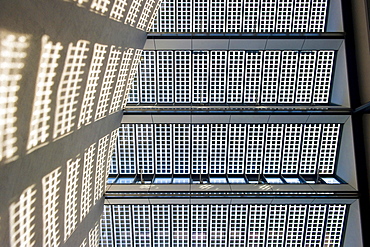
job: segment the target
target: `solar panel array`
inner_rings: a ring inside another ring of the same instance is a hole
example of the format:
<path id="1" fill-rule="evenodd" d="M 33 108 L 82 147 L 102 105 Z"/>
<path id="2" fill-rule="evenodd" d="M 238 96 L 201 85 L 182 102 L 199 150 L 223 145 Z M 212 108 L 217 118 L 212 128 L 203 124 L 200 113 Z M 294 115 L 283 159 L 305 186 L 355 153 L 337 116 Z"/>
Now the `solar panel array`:
<path id="1" fill-rule="evenodd" d="M 157 19 L 153 27 L 152 32 L 235 32 L 325 32 L 328 4 L 328 0 L 244 0 L 230 0 L 226 1 L 214 0 L 200 0 L 196 1 L 188 0 L 164 0 L 159 11 Z"/>
<path id="2" fill-rule="evenodd" d="M 331 50 L 307 51 L 276 50 L 272 51 L 219 50 L 205 51 L 196 50 L 192 51 L 146 50 L 143 53 L 143 59 L 140 65 L 137 85 L 133 87 L 128 103 L 165 104 L 187 104 L 191 103 L 232 104 L 325 104 L 330 103 L 330 94 L 334 65 L 335 51 Z"/>
<path id="3" fill-rule="evenodd" d="M 103 220 L 101 226 L 101 237 L 100 242 L 101 246 L 205 246 L 209 247 L 224 246 L 234 247 L 239 246 L 340 246 L 345 225 L 347 206 L 342 204 L 332 205 L 318 205 L 314 204 L 286 205 L 275 204 L 267 205 L 223 205 L 213 204 L 211 205 L 104 205 Z"/>
<path id="4" fill-rule="evenodd" d="M 341 124 L 306 123 L 288 124 L 276 123 L 272 124 L 244 124 L 240 123 L 196 124 L 183 123 L 169 124 L 138 124 L 122 124 L 119 130 L 116 153 L 110 169 L 110 174 L 238 174 L 264 174 L 268 175 L 279 174 L 287 175 L 292 174 L 310 175 L 321 174 L 330 175 L 335 174 Z"/>

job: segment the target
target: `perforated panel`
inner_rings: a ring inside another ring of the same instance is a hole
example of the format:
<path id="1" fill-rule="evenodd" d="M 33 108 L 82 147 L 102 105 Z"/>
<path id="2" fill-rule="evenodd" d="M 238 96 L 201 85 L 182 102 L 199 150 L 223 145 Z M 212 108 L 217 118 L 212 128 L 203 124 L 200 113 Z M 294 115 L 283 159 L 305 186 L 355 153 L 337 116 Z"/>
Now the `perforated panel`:
<path id="1" fill-rule="evenodd" d="M 255 205 L 241 205 L 235 204 L 227 205 L 213 204 L 173 205 L 169 204 L 163 205 L 106 205 L 104 214 L 101 222 L 103 235 L 101 239 L 101 243 L 110 241 L 111 237 L 115 236 L 115 246 L 122 246 L 211 246 L 248 247 L 259 246 L 285 246 L 289 247 L 296 246 L 340 246 L 346 218 L 346 205 L 323 205 L 311 204 L 291 205 L 287 204 Z"/>
<path id="2" fill-rule="evenodd" d="M 211 124 L 210 127 L 210 134 L 209 132 L 210 137 L 209 144 L 210 142 L 209 152 L 210 150 L 209 158 L 210 156 L 209 165 L 209 174 L 225 174 L 227 166 L 227 159 L 228 137 L 228 126 L 224 124 Z"/>
<path id="3" fill-rule="evenodd" d="M 296 96 L 295 103 L 310 103 L 312 98 L 313 85 L 314 81 L 316 62 L 316 58 L 317 52 L 315 51 L 304 51 L 300 53 L 297 78 L 297 83 Z"/>
<path id="4" fill-rule="evenodd" d="M 177 32 L 192 32 L 192 5 L 193 1 L 191 0 L 177 0 L 176 12 L 177 24 L 176 23 Z"/>
<path id="5" fill-rule="evenodd" d="M 190 221 L 189 216 L 190 214 L 189 205 L 174 205 L 171 207 L 172 211 L 172 246 L 175 247 L 186 247 L 190 245 L 189 240 L 189 223 Z"/>
<path id="6" fill-rule="evenodd" d="M 282 33 L 293 32 L 325 32 L 328 6 L 328 0 L 281 0 L 277 1 L 263 0 L 249 0 L 244 1 L 230 0 L 226 1 L 214 0 L 206 0 L 196 1 L 191 5 L 188 0 L 178 0 L 177 3 L 166 0 L 159 12 L 160 23 L 159 28 L 156 25 L 152 31 L 157 32 L 229 32 L 278 32 Z"/>
<path id="7" fill-rule="evenodd" d="M 280 69 L 279 71 L 280 63 L 280 59 L 281 51 L 265 51 L 264 54 L 263 75 L 262 82 L 262 88 L 261 103 L 277 103 L 278 84 Z"/>
<path id="8" fill-rule="evenodd" d="M 243 32 L 258 32 L 259 29 L 258 26 L 259 19 L 260 13 L 259 9 L 260 5 L 260 0 L 247 0 L 249 1 L 244 1 L 244 15 Z"/>
<path id="9" fill-rule="evenodd" d="M 333 174 L 334 172 L 338 145 L 340 126 L 339 124 L 325 124 L 322 129 L 322 135 L 320 147 L 320 153 L 318 163 L 319 174 Z"/>
<path id="10" fill-rule="evenodd" d="M 246 166 L 245 173 L 248 174 L 258 174 L 262 173 L 263 156 L 265 137 L 265 125 L 257 124 L 248 125 L 248 127 L 247 144 L 246 149 Z"/>
<path id="11" fill-rule="evenodd" d="M 229 247 L 240 247 L 245 246 L 245 245 L 247 238 L 246 234 L 248 214 L 248 206 L 246 205 L 230 205 L 229 232 Z"/>
<path id="12" fill-rule="evenodd" d="M 207 174 L 208 172 L 208 150 L 209 130 L 208 125 L 192 125 L 192 174 Z"/>
<path id="13" fill-rule="evenodd" d="M 193 2 L 193 32 L 208 32 L 209 19 L 208 12 L 208 4 L 209 0 L 199 0 Z"/>
<path id="14" fill-rule="evenodd" d="M 176 6 L 175 5 L 175 1 L 171 0 L 163 0 L 163 1 L 160 8 L 159 17 L 158 15 L 159 21 L 159 31 L 162 32 L 174 32 L 176 31 L 175 24 L 175 10 Z"/>
<path id="15" fill-rule="evenodd" d="M 246 140 L 246 126 L 242 124 L 229 124 L 229 137 L 228 160 L 228 173 L 231 174 L 239 174 L 243 173 L 244 169 L 245 144 Z"/>
<path id="16" fill-rule="evenodd" d="M 306 223 L 306 228 L 305 245 L 312 246 L 321 246 L 325 221 L 326 209 L 326 205 L 309 205 L 308 207 L 308 211 Z"/>
<path id="17" fill-rule="evenodd" d="M 227 15 L 226 28 L 225 32 L 240 32 L 242 26 L 243 20 L 243 1 L 237 0 L 228 0 L 227 3 Z"/>
<path id="18" fill-rule="evenodd" d="M 276 32 L 282 32 L 284 33 L 291 32 L 291 27 L 292 23 L 293 15 L 294 0 L 279 0 L 277 5 L 276 22 Z"/>
<path id="19" fill-rule="evenodd" d="M 210 78 L 209 82 L 210 84 L 210 103 L 225 103 L 225 96 L 227 80 L 224 79 L 227 78 L 227 51 L 211 51 L 210 56 Z"/>
<path id="20" fill-rule="evenodd" d="M 250 205 L 249 210 L 249 215 L 248 236 L 247 247 L 258 246 L 264 246 L 266 238 L 265 237 L 267 218 L 268 206 L 266 205 Z"/>
<path id="21" fill-rule="evenodd" d="M 157 51 L 157 62 L 158 60 L 157 67 L 157 73 L 158 80 L 157 78 L 158 86 L 158 103 L 173 103 L 174 99 L 173 98 L 173 52 L 171 51 Z"/>
<path id="22" fill-rule="evenodd" d="M 276 5 L 276 1 L 266 0 L 261 0 L 260 5 L 261 9 L 260 16 L 260 23 L 259 32 L 274 32 L 275 30 L 275 25 L 276 19 L 275 21 Z"/>
<path id="23" fill-rule="evenodd" d="M 144 174 L 199 174 L 201 169 L 202 174 L 288 174 L 297 175 L 295 174 L 315 175 L 318 165 L 324 174 L 335 174 L 336 156 L 340 134 L 340 124 L 123 124 L 118 137 L 118 159 L 120 167 L 120 174 L 139 174 L 139 169 L 143 169 Z M 136 163 L 137 159 L 141 160 L 141 166 Z M 321 131 L 323 125 L 325 129 L 325 133 Z M 140 135 L 140 144 L 136 133 Z M 323 146 L 320 153 L 319 146 Z M 111 174 L 117 174 L 113 170 Z M 190 172 L 190 163 L 192 167 Z"/>
<path id="24" fill-rule="evenodd" d="M 266 237 L 266 246 L 281 246 L 284 241 L 285 228 L 286 216 L 287 205 L 270 205 L 269 210 L 268 225 Z"/>
<path id="25" fill-rule="evenodd" d="M 309 31 L 312 32 L 323 32 L 325 27 L 326 14 L 327 10 L 328 0 L 312 0 L 310 20 L 310 24 Z"/>
<path id="26" fill-rule="evenodd" d="M 137 246 L 150 246 L 151 244 L 151 218 L 147 216 L 151 215 L 150 214 L 150 205 L 133 205 L 132 208 L 133 224 L 133 228 L 134 244 Z"/>
<path id="27" fill-rule="evenodd" d="M 110 135 L 110 140 L 109 140 L 107 156 L 106 167 L 104 182 L 106 185 L 108 178 L 110 169 L 111 163 L 112 165 L 113 157 L 115 159 L 115 155 L 114 157 L 113 154 L 116 148 L 116 145 L 118 133 L 118 128 L 112 131 Z"/>
<path id="28" fill-rule="evenodd" d="M 296 51 L 283 51 L 282 54 L 282 58 L 280 70 L 280 82 L 278 96 L 278 103 L 294 103 L 295 87 L 296 83 L 296 79 L 298 60 L 298 54 L 300 54 Z"/>
<path id="29" fill-rule="evenodd" d="M 209 0 L 210 7 L 209 8 L 210 19 L 209 22 L 209 32 L 224 32 L 225 30 L 225 13 L 226 1 L 222 0 Z"/>
<path id="30" fill-rule="evenodd" d="M 260 101 L 261 80 L 262 66 L 262 61 L 263 53 L 262 51 L 258 51 L 256 52 L 246 52 L 246 58 L 245 65 L 246 63 L 245 74 L 245 81 L 244 98 L 244 102 L 247 103 L 259 103 Z"/>
<path id="31" fill-rule="evenodd" d="M 131 210 L 129 205 L 112 205 L 113 212 L 114 232 L 115 239 L 115 243 L 117 247 L 131 246 L 133 245 L 133 241 L 132 234 L 133 229 L 131 225 Z"/>
<path id="32" fill-rule="evenodd" d="M 307 205 L 290 205 L 288 206 L 289 210 L 286 221 L 287 221 L 286 232 L 285 241 L 285 245 L 288 247 L 295 247 L 302 246 L 304 236 L 305 226 L 306 213 L 307 209 Z"/>
<path id="33" fill-rule="evenodd" d="M 246 51 L 242 50 L 220 51 L 216 50 L 208 51 L 173 51 L 162 51 L 146 51 L 145 59 L 141 65 L 140 74 L 141 86 L 132 90 L 130 103 L 159 103 L 163 104 L 174 103 L 182 104 L 187 103 L 197 103 L 264 104 L 292 104 L 296 103 L 303 104 L 329 104 L 330 91 L 332 80 L 331 76 L 334 63 L 334 51 Z M 317 55 L 321 58 L 320 63 L 316 67 Z M 323 56 L 327 57 L 328 61 L 324 62 Z"/>
<path id="34" fill-rule="evenodd" d="M 190 103 L 192 100 L 192 96 L 191 98 L 192 92 L 192 80 L 191 76 L 189 76 L 191 73 L 192 68 L 191 61 L 191 52 L 189 51 L 175 51 L 175 76 L 174 74 L 175 80 L 175 102 L 178 103 Z"/>
<path id="35" fill-rule="evenodd" d="M 316 172 L 316 167 L 318 156 L 320 140 L 321 130 L 321 125 L 317 124 L 309 124 L 305 126 L 304 125 L 304 129 L 302 141 L 302 148 L 301 153 L 300 168 L 299 173 L 302 174 L 315 174 Z"/>
<path id="36" fill-rule="evenodd" d="M 329 205 L 328 208 L 328 212 L 327 216 L 325 233 L 324 240 L 324 245 L 322 245 L 326 247 L 333 246 L 341 246 L 341 241 L 343 237 L 343 228 L 345 219 L 346 209 L 347 205 Z"/>
<path id="37" fill-rule="evenodd" d="M 228 211 L 229 207 L 228 205 L 209 205 L 210 209 L 209 224 L 210 225 L 209 232 L 210 230 L 209 237 L 209 246 L 212 247 L 217 247 L 225 245 L 226 246 L 227 245 L 228 227 L 228 222 L 229 218 L 228 214 L 229 210 Z"/>
<path id="38" fill-rule="evenodd" d="M 173 132 L 174 152 L 174 174 L 189 174 L 190 172 L 190 160 L 191 136 L 190 132 L 191 128 L 190 125 L 184 124 L 174 124 L 173 128 L 174 134 Z"/>
<path id="39" fill-rule="evenodd" d="M 136 134 L 137 156 L 137 163 L 138 173 L 141 174 L 153 174 L 154 172 L 154 162 L 153 152 L 154 154 L 153 147 L 153 125 L 149 124 L 137 124 L 136 127 Z"/>
<path id="40" fill-rule="evenodd" d="M 229 51 L 228 62 L 228 79 L 227 77 L 228 82 L 227 87 L 227 103 L 242 103 L 243 97 L 242 98 L 243 93 L 243 89 L 244 69 L 245 65 L 244 64 L 244 56 L 245 52 L 243 51 Z"/>
<path id="41" fill-rule="evenodd" d="M 264 159 L 264 173 L 267 174 L 279 174 L 280 170 L 281 153 L 283 140 L 283 126 L 280 124 L 269 124 L 266 128 L 265 154 Z"/>
<path id="42" fill-rule="evenodd" d="M 308 32 L 310 13 L 310 9 L 311 7 L 310 0 L 295 0 L 294 7 L 294 13 L 292 27 L 292 31 L 295 32 Z"/>
<path id="43" fill-rule="evenodd" d="M 156 174 L 172 174 L 172 126 L 169 124 L 159 124 L 155 125 L 155 148 L 156 168 Z"/>
<path id="44" fill-rule="evenodd" d="M 171 225 L 170 223 L 172 220 L 170 212 L 171 205 L 152 205 L 152 218 L 153 240 L 153 246 L 156 247 L 168 247 L 172 246 L 171 243 Z"/>
<path id="45" fill-rule="evenodd" d="M 195 247 L 199 247 L 208 246 L 208 220 L 209 206 L 207 205 L 191 205 L 191 211 L 192 215 L 191 220 L 191 245 Z"/>
<path id="46" fill-rule="evenodd" d="M 131 124 L 124 124 L 119 128 L 118 143 L 119 155 L 120 173 L 123 174 L 135 174 L 136 172 L 136 144 L 135 125 Z"/>
<path id="47" fill-rule="evenodd" d="M 333 69 L 334 55 L 334 51 L 318 51 L 317 64 L 316 71 L 315 84 L 313 92 L 313 103 L 328 103 L 329 101 L 329 95 L 331 83 Z"/>
<path id="48" fill-rule="evenodd" d="M 101 217 L 101 221 L 100 238 L 100 245 L 98 246 L 114 246 L 114 240 L 113 231 L 111 231 L 112 225 L 112 210 L 110 205 L 104 205 L 103 213 Z"/>
<path id="49" fill-rule="evenodd" d="M 281 173 L 284 174 L 297 174 L 298 172 L 300 153 L 301 143 L 302 129 L 302 125 L 300 124 L 288 124 L 286 125 L 285 126 L 285 131 L 283 145 L 282 161 L 281 168 Z"/>
<path id="50" fill-rule="evenodd" d="M 141 98 L 141 102 L 146 103 L 156 103 L 156 89 L 156 70 L 155 51 L 143 51 L 142 58 L 143 56 L 143 58 L 140 65 L 140 80 Z"/>
<path id="51" fill-rule="evenodd" d="M 193 79 L 193 103 L 207 103 L 208 101 L 208 76 L 209 72 L 208 63 L 208 51 L 195 51 L 197 52 L 193 52 L 193 69 L 192 73 Z"/>

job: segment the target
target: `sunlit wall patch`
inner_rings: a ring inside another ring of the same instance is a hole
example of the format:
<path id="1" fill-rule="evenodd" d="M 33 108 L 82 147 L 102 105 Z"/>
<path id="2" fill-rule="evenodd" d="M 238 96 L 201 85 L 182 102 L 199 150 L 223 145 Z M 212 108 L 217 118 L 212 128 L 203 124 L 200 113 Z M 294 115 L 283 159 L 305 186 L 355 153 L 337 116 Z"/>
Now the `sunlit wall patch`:
<path id="1" fill-rule="evenodd" d="M 91 11 L 97 13 L 97 14 L 106 15 L 106 13 L 108 10 L 110 3 L 111 5 L 111 0 L 92 0 L 92 2 L 90 8 Z"/>
<path id="2" fill-rule="evenodd" d="M 20 87 L 19 83 L 22 78 L 22 70 L 25 65 L 25 59 L 27 56 L 27 49 L 29 46 L 29 41 L 30 37 L 27 35 L 12 33 L 4 30 L 0 30 L 0 103 L 0 162 L 13 160 L 17 158 L 15 155 L 18 149 L 16 145 L 17 139 L 16 135 L 17 129 L 16 123 L 17 119 L 16 115 L 18 98 L 17 94 Z"/>
<path id="3" fill-rule="evenodd" d="M 81 221 L 85 218 L 89 211 L 92 205 L 92 200 L 93 200 L 92 196 L 93 184 L 93 172 L 95 157 L 96 143 L 91 144 L 89 148 L 85 149 L 84 155 L 83 176 L 82 184 L 80 210 L 80 221 Z"/>
<path id="4" fill-rule="evenodd" d="M 75 47 L 72 42 L 69 45 L 67 54 L 60 83 L 58 88 L 56 109 L 55 116 L 55 123 L 54 128 L 53 139 L 57 138 L 62 137 L 72 132 L 74 126 L 76 121 L 77 101 L 77 97 L 79 96 L 84 68 L 86 64 L 85 61 L 87 57 L 87 53 L 89 49 L 89 42 L 87 41 L 81 40 L 76 43 Z"/>
<path id="5" fill-rule="evenodd" d="M 99 246 L 100 229 L 100 221 L 98 221 L 94 224 L 96 225 L 89 231 L 89 246 L 95 246 L 93 247 Z"/>
<path id="6" fill-rule="evenodd" d="M 59 65 L 58 60 L 60 57 L 60 53 L 63 48 L 60 42 L 53 43 L 48 35 L 43 35 L 41 42 L 41 53 L 37 77 L 36 84 L 35 95 L 33 103 L 33 107 L 30 125 L 29 139 L 28 140 L 27 149 L 31 149 L 42 144 L 46 144 L 50 133 L 50 126 L 49 122 L 50 118 L 51 104 L 52 87 L 55 83 L 54 78 L 56 74 L 56 70 Z"/>
<path id="7" fill-rule="evenodd" d="M 14 247 L 17 246 L 33 246 L 35 243 L 35 210 L 36 192 L 35 185 L 32 185 L 25 189 L 22 193 L 17 200 L 17 201 L 12 203 L 9 207 L 9 216 L 10 242 L 10 246 Z"/>
<path id="8" fill-rule="evenodd" d="M 145 1 L 145 4 L 136 27 L 137 28 L 141 30 L 146 31 L 147 21 L 148 23 L 149 18 L 155 3 L 155 0 L 149 0 Z"/>
<path id="9" fill-rule="evenodd" d="M 60 188 L 60 184 L 61 168 L 59 167 L 43 177 L 42 181 L 43 191 L 43 222 L 44 226 L 43 233 L 43 246 L 59 246 L 60 242 L 59 221 L 59 214 L 58 210 L 60 194 L 59 192 Z"/>
<path id="10" fill-rule="evenodd" d="M 124 12 L 126 11 L 125 6 L 127 5 L 127 1 L 125 0 L 115 0 L 113 4 L 113 5 L 112 9 L 110 13 L 110 17 L 109 18 L 119 22 L 122 22 L 122 18 L 124 17 Z"/>
<path id="11" fill-rule="evenodd" d="M 137 75 L 138 71 L 138 66 L 140 61 L 141 55 L 143 51 L 142 49 L 136 49 L 135 52 L 132 63 L 127 82 L 127 86 L 126 86 L 122 104 L 122 109 L 124 109 L 126 107 L 128 99 L 128 96 L 130 92 L 134 79 Z"/>
<path id="12" fill-rule="evenodd" d="M 105 59 L 105 55 L 107 51 L 107 45 L 95 44 L 94 46 L 93 57 L 90 66 L 87 82 L 81 108 L 81 111 L 79 119 L 78 128 L 79 128 L 83 125 L 91 124 L 92 120 L 92 116 L 94 109 L 94 103 L 96 92 L 96 87 L 98 86 L 98 82 L 101 76 L 103 63 Z"/>
<path id="13" fill-rule="evenodd" d="M 105 192 L 105 185 L 106 181 L 104 180 L 105 178 L 106 167 L 109 138 L 109 134 L 99 139 L 98 146 L 96 161 L 95 183 L 94 190 L 94 204 L 100 199 Z"/>
<path id="14" fill-rule="evenodd" d="M 116 86 L 114 90 L 114 91 L 111 104 L 109 110 L 109 114 L 111 114 L 121 109 L 121 105 L 124 92 L 127 85 L 127 81 L 128 77 L 129 69 L 133 54 L 134 50 L 133 48 L 129 48 L 123 53 L 119 71 L 118 74 Z M 133 87 L 131 91 L 134 89 Z M 137 94 L 138 96 L 138 91 Z"/>
<path id="15" fill-rule="evenodd" d="M 125 24 L 130 24 L 128 25 L 135 26 L 133 25 L 137 22 L 138 14 L 139 10 L 142 4 L 143 0 L 132 0 L 132 2 L 129 10 L 125 20 Z"/>
<path id="16" fill-rule="evenodd" d="M 163 0 L 159 0 L 154 8 L 151 16 L 149 22 L 148 20 L 148 24 L 146 28 L 146 32 L 148 32 L 153 28 L 156 23 L 157 26 L 157 20 L 156 20 L 158 13 L 158 11 L 161 5 Z"/>
<path id="17" fill-rule="evenodd" d="M 81 158 L 77 157 L 75 160 L 71 159 L 67 161 L 67 176 L 66 185 L 65 204 L 64 227 L 64 242 L 70 237 L 75 230 L 77 226 L 78 222 L 78 216 L 77 214 L 78 210 L 77 208 L 78 204 L 78 200 L 77 196 L 78 192 L 79 172 Z"/>
<path id="18" fill-rule="evenodd" d="M 110 49 L 110 51 L 107 64 L 104 75 L 102 84 L 99 98 L 95 116 L 95 121 L 99 120 L 107 115 L 109 102 L 111 98 L 111 93 L 116 77 L 118 67 L 121 57 L 121 52 L 120 48 L 118 48 L 112 45 Z"/>
<path id="19" fill-rule="evenodd" d="M 111 132 L 108 149 L 107 158 L 108 156 L 107 161 L 105 174 L 104 181 L 105 185 L 107 183 L 107 179 L 108 179 L 111 162 L 111 158 L 115 149 L 115 145 L 117 140 L 118 132 L 118 128 Z"/>

